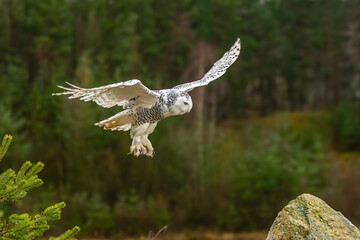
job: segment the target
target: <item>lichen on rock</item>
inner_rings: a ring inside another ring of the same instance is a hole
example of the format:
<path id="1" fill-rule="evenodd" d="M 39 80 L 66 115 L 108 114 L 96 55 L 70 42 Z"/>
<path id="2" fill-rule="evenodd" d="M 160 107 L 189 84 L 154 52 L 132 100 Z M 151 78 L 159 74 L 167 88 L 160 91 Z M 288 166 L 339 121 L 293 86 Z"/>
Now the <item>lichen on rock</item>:
<path id="1" fill-rule="evenodd" d="M 267 237 L 266 240 L 323 240 L 340 239 L 347 240 L 360 239 L 360 231 L 345 217 L 339 212 L 334 210 L 322 200 L 309 194 L 302 194 L 292 201 L 279 212 L 277 217 L 272 225 Z"/>

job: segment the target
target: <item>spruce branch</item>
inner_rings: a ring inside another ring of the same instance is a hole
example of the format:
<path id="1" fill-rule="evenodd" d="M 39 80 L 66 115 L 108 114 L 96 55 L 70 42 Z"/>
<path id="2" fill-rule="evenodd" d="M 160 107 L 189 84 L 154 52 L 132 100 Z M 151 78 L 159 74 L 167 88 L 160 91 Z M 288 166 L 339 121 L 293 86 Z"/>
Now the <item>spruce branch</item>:
<path id="1" fill-rule="evenodd" d="M 15 201 L 20 199 L 26 196 L 28 190 L 39 186 L 43 184 L 43 182 L 36 174 L 42 170 L 44 166 L 44 163 L 39 162 L 33 165 L 28 161 L 23 164 L 17 175 L 13 170 L 10 169 L 0 175 L 0 201 L 9 200 Z"/>
<path id="2" fill-rule="evenodd" d="M 50 228 L 48 222 L 60 219 L 61 215 L 61 209 L 67 205 L 63 201 L 47 208 L 42 212 L 32 217 L 28 214 L 13 214 L 10 216 L 8 221 L 0 221 L 0 240 L 30 240 L 42 236 L 44 232 Z M 37 174 L 43 169 L 44 165 L 43 163 L 39 162 L 33 165 L 31 162 L 27 161 L 21 167 L 17 174 L 11 169 L 9 169 L 0 175 L 0 201 L 10 200 L 15 201 L 24 197 L 27 193 L 27 191 L 35 187 L 42 185 L 42 180 L 38 178 Z M 66 240 L 75 236 L 81 229 L 77 226 L 67 231 L 57 238 L 50 238 L 56 240 Z M 10 135 L 6 135 L 4 138 L 0 147 L 0 161 L 4 156 L 11 142 L 12 138 Z"/>
<path id="3" fill-rule="evenodd" d="M 58 237 L 54 238 L 55 237 L 52 237 L 48 240 L 66 240 L 74 237 L 80 230 L 81 229 L 77 226 L 76 226 L 73 228 L 68 230 L 64 233 Z M 75 238 L 74 240 L 76 240 Z"/>
<path id="4" fill-rule="evenodd" d="M 42 236 L 45 231 L 49 230 L 50 226 L 49 226 L 48 222 L 60 219 L 61 209 L 67 205 L 63 202 L 59 203 L 54 205 L 47 208 L 40 214 L 35 215 L 32 219 L 28 214 L 20 214 L 22 215 L 13 214 L 9 217 L 9 221 L 6 228 L 4 228 L 0 233 L 0 239 L 11 239 L 13 240 L 18 239 L 23 240 L 32 239 L 36 237 Z M 79 226 L 72 229 L 67 231 L 63 234 L 57 238 L 49 238 L 56 240 L 65 240 L 74 237 L 80 230 Z"/>
<path id="5" fill-rule="evenodd" d="M 0 147 L 0 161 L 2 160 L 9 147 L 12 140 L 12 136 L 10 135 L 5 135 L 3 139 L 2 143 Z"/>
<path id="6" fill-rule="evenodd" d="M 61 218 L 61 209 L 65 207 L 66 206 L 65 202 L 61 202 L 59 203 L 49 207 L 42 212 L 42 215 L 46 217 L 48 220 L 49 221 L 57 220 Z"/>
<path id="7" fill-rule="evenodd" d="M 15 176 L 15 172 L 11 169 L 8 169 L 8 170 L 1 174 L 0 177 L 0 200 L 1 202 L 1 198 L 3 190 L 7 187 L 5 186 L 12 184 L 12 182 L 11 182 Z"/>
<path id="8" fill-rule="evenodd" d="M 49 229 L 49 225 L 45 224 L 38 224 L 28 215 L 30 214 L 23 214 L 21 215 L 13 214 L 9 217 L 9 221 L 7 225 L 6 231 L 2 231 L 2 236 L 6 239 L 32 239 L 36 237 L 41 236 L 45 231 Z"/>
<path id="9" fill-rule="evenodd" d="M 3 232 L 2 236 L 7 238 L 10 239 L 32 239 L 39 236 L 42 236 L 43 233 L 51 227 L 46 223 L 47 222 L 39 224 L 36 220 L 31 218 L 28 214 L 16 215 L 18 214 L 14 214 L 9 217 L 9 221 L 7 229 L 7 231 Z"/>
<path id="10" fill-rule="evenodd" d="M 26 178 L 27 176 L 28 178 L 34 176 L 36 176 L 37 172 L 38 173 L 43 169 L 44 165 L 42 162 L 39 162 L 34 165 L 32 167 L 26 174 Z"/>
<path id="11" fill-rule="evenodd" d="M 22 180 L 24 176 L 26 171 L 30 168 L 32 164 L 28 161 L 24 163 L 18 173 L 16 178 L 16 182 L 20 182 L 21 178 Z"/>

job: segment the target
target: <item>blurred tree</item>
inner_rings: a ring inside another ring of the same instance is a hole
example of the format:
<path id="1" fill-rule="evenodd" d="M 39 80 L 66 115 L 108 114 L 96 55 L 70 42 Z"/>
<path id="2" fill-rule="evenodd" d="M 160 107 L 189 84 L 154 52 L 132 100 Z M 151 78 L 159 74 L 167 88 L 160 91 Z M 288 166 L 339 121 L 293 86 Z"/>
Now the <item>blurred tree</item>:
<path id="1" fill-rule="evenodd" d="M 273 214 L 266 206 L 277 201 L 284 201 L 295 192 L 289 189 L 285 194 L 274 195 L 282 189 L 267 181 L 269 174 L 276 175 L 275 180 L 283 184 L 288 176 L 291 180 L 290 188 L 305 188 L 303 182 L 294 180 L 291 176 L 300 176 L 296 169 L 289 169 L 286 159 L 297 159 L 307 170 L 313 160 L 318 170 L 323 163 L 318 158 L 310 157 L 322 151 L 308 150 L 331 141 L 342 150 L 355 150 L 358 142 L 358 122 L 353 103 L 360 98 L 360 34 L 359 1 L 317 0 L 270 0 L 264 1 L 242 0 L 176 1 L 154 0 L 145 1 L 137 0 L 49 0 L 37 1 L 15 0 L 0 0 L 0 109 L 4 110 L 0 116 L 0 133 L 4 134 L 8 128 L 21 144 L 9 151 L 8 157 L 38 159 L 46 164 L 48 170 L 42 174 L 47 184 L 34 198 L 32 208 L 61 198 L 77 204 L 77 208 L 64 215 L 66 222 L 83 223 L 86 234 L 110 235 L 115 232 L 111 221 L 121 224 L 126 232 L 140 232 L 147 224 L 164 224 L 169 222 L 178 227 L 214 226 L 217 221 L 223 228 L 230 220 L 234 230 L 238 226 L 264 226 Z M 222 78 L 205 89 L 190 93 L 196 102 L 193 112 L 179 119 L 172 119 L 160 124 L 151 136 L 153 144 L 160 150 L 154 159 L 133 158 L 127 155 L 130 140 L 127 133 L 107 132 L 93 126 L 94 122 L 106 118 L 116 112 L 116 108 L 104 110 L 91 103 L 73 102 L 51 97 L 51 93 L 57 91 L 56 85 L 68 81 L 86 87 L 93 87 L 139 77 L 150 89 L 170 88 L 178 83 L 198 79 L 237 37 L 241 38 L 243 47 L 240 57 Z M 314 127 L 315 135 L 327 136 L 327 140 L 320 138 L 303 148 L 297 148 L 307 137 L 296 132 L 296 126 L 290 124 L 286 131 L 297 136 L 295 140 L 270 126 L 262 134 L 248 130 L 252 126 L 238 127 L 235 123 L 244 118 L 251 122 L 254 116 L 266 116 L 278 111 L 295 111 L 324 109 L 334 115 L 333 124 L 319 118 L 324 128 L 332 128 L 333 136 Z M 242 211 L 241 206 L 261 198 L 263 191 L 273 194 L 273 200 L 256 203 L 265 209 L 261 214 L 253 209 Z M 273 167 L 275 163 L 284 165 L 285 176 Z M 233 135 L 243 135 L 250 139 L 249 144 Z M 2 166 L 18 167 L 15 160 Z M 235 166 L 239 159 L 247 163 L 240 166 Z M 256 189 L 252 188 L 252 182 L 260 182 Z M 245 221 L 250 216 L 254 216 L 255 222 Z M 246 175 L 255 169 L 254 178 Z M 93 205 L 87 205 L 87 198 L 92 199 Z M 270 174 L 263 166 L 270 166 Z M 312 186 L 318 186 L 313 182 L 307 182 Z M 278 139 L 286 138 L 288 143 Z"/>

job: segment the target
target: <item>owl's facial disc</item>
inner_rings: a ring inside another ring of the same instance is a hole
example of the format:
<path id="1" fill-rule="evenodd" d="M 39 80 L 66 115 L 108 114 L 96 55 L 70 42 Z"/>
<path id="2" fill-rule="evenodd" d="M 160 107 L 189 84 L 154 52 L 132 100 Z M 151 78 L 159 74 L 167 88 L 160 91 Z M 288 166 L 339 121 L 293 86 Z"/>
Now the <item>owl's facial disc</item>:
<path id="1" fill-rule="evenodd" d="M 182 103 L 181 109 L 183 112 L 183 114 L 186 113 L 190 112 L 192 108 L 192 102 L 191 98 L 185 98 L 180 99 L 180 106 Z"/>
<path id="2" fill-rule="evenodd" d="M 170 109 L 170 111 L 172 114 L 173 115 L 181 115 L 190 112 L 192 108 L 192 101 L 189 95 L 187 93 L 186 95 L 182 95 L 177 98 L 174 104 Z"/>

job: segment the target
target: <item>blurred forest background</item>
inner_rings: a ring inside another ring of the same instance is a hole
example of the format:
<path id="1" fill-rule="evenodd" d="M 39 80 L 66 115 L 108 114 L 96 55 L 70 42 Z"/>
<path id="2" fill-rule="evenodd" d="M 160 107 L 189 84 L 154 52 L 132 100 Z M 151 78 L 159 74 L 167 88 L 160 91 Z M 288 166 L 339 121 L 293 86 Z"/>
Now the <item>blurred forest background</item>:
<path id="1" fill-rule="evenodd" d="M 40 177 L 46 182 L 43 187 L 30 192 L 25 201 L 0 206 L 4 215 L 14 212 L 38 212 L 46 206 L 63 200 L 68 203 L 59 226 L 52 227 L 58 232 L 75 225 L 82 227 L 81 236 L 122 236 L 147 233 L 151 229 L 156 230 L 167 224 L 173 232 L 188 229 L 210 229 L 220 231 L 238 231 L 268 229 L 282 207 L 299 194 L 308 192 L 322 198 L 356 224 L 360 219 L 360 0 L 184 0 L 180 1 L 150 0 L 0 0 L 0 137 L 7 133 L 14 135 L 14 141 L 0 170 L 10 167 L 18 169 L 25 160 L 44 162 L 46 166 Z M 242 41 L 242 51 L 239 58 L 222 78 L 205 87 L 190 92 L 195 106 L 190 114 L 161 121 L 150 138 L 156 151 L 154 158 L 128 156 L 130 142 L 129 133 L 105 131 L 93 124 L 118 112 L 120 108 L 104 109 L 94 104 L 50 96 L 66 81 L 85 87 L 93 87 L 136 78 L 152 89 L 168 88 L 180 83 L 199 79 L 234 43 L 238 36 Z"/>

